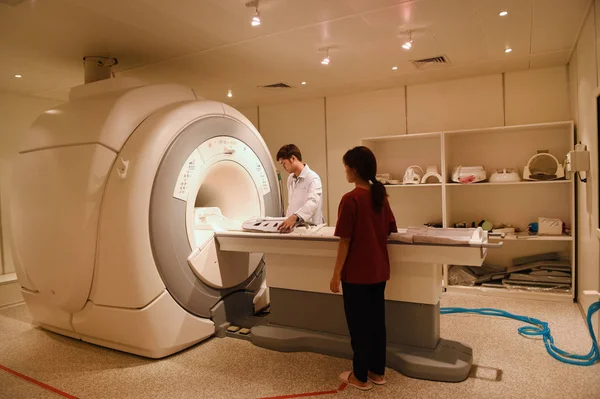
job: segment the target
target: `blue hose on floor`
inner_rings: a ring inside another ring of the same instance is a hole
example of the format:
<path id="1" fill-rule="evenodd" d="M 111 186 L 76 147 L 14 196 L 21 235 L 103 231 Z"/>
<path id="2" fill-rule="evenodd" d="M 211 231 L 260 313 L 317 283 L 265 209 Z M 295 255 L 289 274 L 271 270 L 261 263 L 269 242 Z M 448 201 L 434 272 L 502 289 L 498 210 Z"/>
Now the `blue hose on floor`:
<path id="1" fill-rule="evenodd" d="M 589 353 L 585 355 L 578 355 L 569 353 L 560 349 L 554 345 L 554 341 L 548 323 L 534 318 L 512 314 L 508 312 L 496 309 L 488 308 L 471 309 L 456 307 L 450 307 L 440 308 L 440 314 L 463 313 L 472 313 L 490 316 L 496 316 L 509 318 L 528 323 L 534 326 L 521 326 L 518 330 L 520 334 L 528 336 L 542 336 L 547 350 L 551 356 L 560 361 L 569 364 L 583 366 L 589 366 L 594 364 L 600 360 L 600 352 L 597 340 L 592 327 L 592 317 L 594 313 L 600 310 L 600 300 L 590 305 L 587 315 L 587 324 L 592 340 L 592 347 Z"/>

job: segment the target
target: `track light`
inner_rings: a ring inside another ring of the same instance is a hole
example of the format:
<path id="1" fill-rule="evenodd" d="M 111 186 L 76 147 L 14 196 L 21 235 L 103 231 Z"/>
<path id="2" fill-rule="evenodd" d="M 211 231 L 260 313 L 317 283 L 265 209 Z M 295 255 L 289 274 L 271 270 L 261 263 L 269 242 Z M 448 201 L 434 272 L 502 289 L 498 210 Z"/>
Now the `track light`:
<path id="1" fill-rule="evenodd" d="M 228 90 L 227 97 L 231 98 L 233 95 L 232 96 L 232 91 L 230 90 Z"/>
<path id="2" fill-rule="evenodd" d="M 255 13 L 251 20 L 251 24 L 253 27 L 260 26 L 261 24 L 260 14 L 259 7 L 259 0 L 254 0 L 247 3 L 246 2 L 246 7 L 254 7 L 255 9 Z"/>
<path id="3" fill-rule="evenodd" d="M 402 49 L 403 48 L 406 50 L 410 50 L 412 47 L 413 40 L 412 39 L 412 32 L 409 31 L 409 40 L 402 45 Z"/>
<path id="4" fill-rule="evenodd" d="M 330 61 L 329 52 L 329 48 L 327 48 L 326 51 L 326 56 L 321 62 L 321 64 L 325 65 L 329 65 Z"/>
<path id="5" fill-rule="evenodd" d="M 509 14 L 508 13 L 507 11 L 501 11 L 499 14 L 499 16 L 503 17 Z"/>
<path id="6" fill-rule="evenodd" d="M 260 17 L 260 13 L 257 8 L 257 10 L 253 18 L 252 17 L 251 25 L 254 26 L 259 26 L 261 23 Z"/>
<path id="7" fill-rule="evenodd" d="M 329 52 L 329 48 L 327 48 L 327 52 L 326 56 L 321 62 L 321 64 L 325 65 L 329 65 L 330 61 Z"/>
<path id="8" fill-rule="evenodd" d="M 19 78 L 17 79 L 22 78 L 22 75 L 18 74 L 17 74 L 16 73 L 15 78 Z"/>
<path id="9" fill-rule="evenodd" d="M 509 53 L 513 51 L 512 50 L 511 48 L 506 48 L 505 51 L 505 53 Z"/>

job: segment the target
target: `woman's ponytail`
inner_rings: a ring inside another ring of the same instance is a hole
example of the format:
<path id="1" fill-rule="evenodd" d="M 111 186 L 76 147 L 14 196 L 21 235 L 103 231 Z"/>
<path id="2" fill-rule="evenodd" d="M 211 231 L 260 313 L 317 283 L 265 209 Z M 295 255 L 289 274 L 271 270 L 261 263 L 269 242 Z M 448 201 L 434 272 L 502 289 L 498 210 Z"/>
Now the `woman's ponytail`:
<path id="1" fill-rule="evenodd" d="M 374 178 L 372 180 L 371 191 L 372 199 L 374 208 L 376 212 L 380 212 L 383 207 L 387 194 L 385 186 L 379 181 Z"/>

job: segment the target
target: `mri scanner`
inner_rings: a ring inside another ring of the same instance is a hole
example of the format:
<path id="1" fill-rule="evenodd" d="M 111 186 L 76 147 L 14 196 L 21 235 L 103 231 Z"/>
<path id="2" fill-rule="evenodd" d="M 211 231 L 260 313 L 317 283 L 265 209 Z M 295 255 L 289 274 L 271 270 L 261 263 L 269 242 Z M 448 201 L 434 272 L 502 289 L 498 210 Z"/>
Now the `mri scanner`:
<path id="1" fill-rule="evenodd" d="M 341 296 L 328 292 L 337 246 L 332 227 L 300 228 L 288 235 L 247 231 L 241 226 L 250 219 L 280 217 L 283 210 L 277 174 L 267 146 L 254 126 L 242 114 L 225 104 L 200 100 L 191 89 L 177 85 L 146 85 L 134 80 L 117 78 L 104 80 L 73 88 L 68 103 L 43 113 L 24 136 L 15 165 L 11 218 L 16 269 L 22 292 L 35 323 L 48 330 L 91 343 L 147 357 L 162 358 L 214 336 L 233 336 L 226 331 L 230 325 L 252 328 L 247 338 L 259 346 L 281 351 L 311 351 L 349 358 L 351 354 Z M 412 377 L 446 381 L 460 381 L 467 378 L 473 360 L 470 347 L 439 337 L 439 301 L 442 288 L 441 263 L 481 266 L 488 250 L 487 234 L 478 229 L 467 243 L 440 240 L 406 241 L 407 231 L 389 241 L 392 275 L 387 289 L 388 365 Z M 256 317 L 257 312 L 269 307 L 269 317 Z"/>

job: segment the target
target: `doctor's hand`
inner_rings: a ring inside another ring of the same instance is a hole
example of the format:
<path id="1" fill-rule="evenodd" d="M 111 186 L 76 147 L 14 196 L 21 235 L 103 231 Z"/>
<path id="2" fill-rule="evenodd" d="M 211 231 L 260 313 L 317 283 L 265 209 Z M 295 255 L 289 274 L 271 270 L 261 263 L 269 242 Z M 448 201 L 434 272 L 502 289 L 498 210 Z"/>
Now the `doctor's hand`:
<path id="1" fill-rule="evenodd" d="M 330 290 L 334 293 L 339 293 L 340 291 L 341 276 L 339 274 L 335 273 L 334 274 L 330 283 Z"/>
<path id="2" fill-rule="evenodd" d="M 287 233 L 291 232 L 292 229 L 298 220 L 298 217 L 294 214 L 289 217 L 283 222 L 282 222 L 278 228 L 279 231 L 283 233 Z"/>

